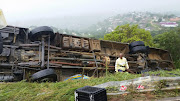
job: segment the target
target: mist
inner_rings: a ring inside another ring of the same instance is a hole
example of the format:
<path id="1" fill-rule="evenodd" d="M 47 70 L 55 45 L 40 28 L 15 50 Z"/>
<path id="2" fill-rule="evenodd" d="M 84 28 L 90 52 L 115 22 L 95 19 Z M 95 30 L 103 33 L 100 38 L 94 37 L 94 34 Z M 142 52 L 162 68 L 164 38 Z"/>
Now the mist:
<path id="1" fill-rule="evenodd" d="M 39 26 L 44 25 L 53 26 L 61 28 L 76 29 L 83 28 L 81 29 L 86 28 L 91 25 L 103 20 L 114 15 L 119 14 L 136 11 L 137 12 L 147 12 L 145 11 L 160 13 L 175 13 L 179 14 L 180 6 L 179 7 L 180 1 L 178 0 L 125 0 L 72 0 L 50 0 L 52 1 L 46 0 L 0 0 L 0 9 L 2 9 L 6 18 L 8 24 L 11 25 L 26 27 L 33 26 Z"/>

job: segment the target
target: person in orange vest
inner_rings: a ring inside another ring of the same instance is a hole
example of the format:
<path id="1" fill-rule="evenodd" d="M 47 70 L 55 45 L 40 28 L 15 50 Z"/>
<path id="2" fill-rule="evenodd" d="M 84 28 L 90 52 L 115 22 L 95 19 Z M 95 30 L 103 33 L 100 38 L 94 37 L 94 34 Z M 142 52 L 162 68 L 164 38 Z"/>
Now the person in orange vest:
<path id="1" fill-rule="evenodd" d="M 115 72 L 123 72 L 128 69 L 129 69 L 129 66 L 126 58 L 125 58 L 123 53 L 121 53 L 120 52 L 119 57 L 116 61 L 115 66 Z"/>

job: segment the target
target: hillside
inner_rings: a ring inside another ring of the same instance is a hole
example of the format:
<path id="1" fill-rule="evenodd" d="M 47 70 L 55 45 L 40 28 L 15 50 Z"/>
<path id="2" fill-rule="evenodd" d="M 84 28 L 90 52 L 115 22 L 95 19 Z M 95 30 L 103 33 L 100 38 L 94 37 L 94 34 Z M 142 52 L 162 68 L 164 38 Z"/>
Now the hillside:
<path id="1" fill-rule="evenodd" d="M 121 73 L 111 74 L 109 73 L 107 77 L 93 78 L 85 80 L 79 80 L 67 81 L 52 83 L 32 83 L 21 81 L 22 82 L 10 83 L 1 83 L 0 88 L 0 100 L 3 101 L 15 101 L 13 100 L 22 101 L 74 101 L 74 91 L 79 88 L 89 85 L 90 86 L 92 86 L 110 81 L 120 81 L 124 80 L 133 79 L 141 76 L 141 74 L 137 74 Z M 152 75 L 156 75 L 165 77 L 172 76 L 178 76 L 178 75 L 180 72 L 180 71 L 178 68 L 177 70 L 169 71 L 163 71 L 151 72 L 148 74 Z M 158 92 L 158 94 L 155 93 L 154 95 L 155 97 L 152 99 L 156 99 L 156 95 L 159 98 L 164 97 L 168 97 L 166 96 L 161 96 L 164 95 L 164 92 Z M 178 96 L 180 95 L 179 91 L 177 91 L 170 93 L 171 92 L 167 93 L 170 94 L 167 96 Z M 123 95 L 127 98 L 132 100 L 132 96 L 128 95 L 130 96 Z M 108 96 L 108 99 L 112 99 L 112 96 Z M 147 97 L 143 95 L 143 97 L 144 97 L 146 98 Z"/>
<path id="2" fill-rule="evenodd" d="M 86 31 L 86 33 L 91 34 L 99 38 L 104 36 L 104 34 L 112 32 L 117 26 L 127 24 L 138 24 L 140 28 L 151 31 L 158 31 L 166 27 L 162 27 L 160 23 L 161 22 L 171 22 L 180 23 L 180 19 L 175 19 L 178 17 L 172 14 L 162 14 L 158 13 L 142 12 L 129 12 L 131 13 L 119 14 L 115 16 L 110 17 L 101 22 L 99 22 L 96 24 L 93 25 L 84 31 Z"/>
<path id="3" fill-rule="evenodd" d="M 146 12 L 129 12 L 131 13 L 118 14 L 118 15 L 107 18 L 103 17 L 104 20 L 101 20 L 101 22 L 94 21 L 98 23 L 94 24 L 88 22 L 90 21 L 87 21 L 87 22 L 83 20 L 83 22 L 86 22 L 86 26 L 85 24 L 83 28 L 83 25 L 79 26 L 77 22 L 75 22 L 71 25 L 72 24 L 67 24 L 72 27 L 60 27 L 50 26 L 53 28 L 54 32 L 58 32 L 60 33 L 74 35 L 88 37 L 103 38 L 104 35 L 111 32 L 118 26 L 126 24 L 138 24 L 140 28 L 151 31 L 153 34 L 154 36 L 157 32 L 158 34 L 158 31 L 166 29 L 166 27 L 162 27 L 160 24 L 160 22 L 175 22 L 178 24 L 180 24 L 180 17 L 179 19 L 176 15 L 170 14 L 165 14 Z M 32 29 L 38 26 L 38 25 L 36 26 L 31 26 L 28 28 Z M 66 21 L 69 22 L 71 21 Z M 91 27 L 88 27 L 89 26 Z"/>

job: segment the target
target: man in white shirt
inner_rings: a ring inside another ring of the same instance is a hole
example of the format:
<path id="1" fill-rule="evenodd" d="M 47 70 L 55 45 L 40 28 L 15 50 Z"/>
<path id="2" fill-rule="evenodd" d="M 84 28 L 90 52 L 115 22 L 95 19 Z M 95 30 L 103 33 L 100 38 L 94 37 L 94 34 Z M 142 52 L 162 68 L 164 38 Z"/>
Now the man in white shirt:
<path id="1" fill-rule="evenodd" d="M 121 53 L 120 52 L 119 57 L 116 61 L 115 66 L 115 72 L 123 72 L 128 69 L 129 69 L 128 63 L 125 57 L 123 57 L 124 55 L 125 54 Z"/>

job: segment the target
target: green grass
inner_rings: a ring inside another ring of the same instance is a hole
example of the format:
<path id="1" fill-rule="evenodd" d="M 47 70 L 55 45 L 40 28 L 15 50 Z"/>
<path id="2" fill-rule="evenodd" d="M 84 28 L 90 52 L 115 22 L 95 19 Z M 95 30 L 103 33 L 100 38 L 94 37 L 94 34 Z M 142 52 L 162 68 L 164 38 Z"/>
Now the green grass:
<path id="1" fill-rule="evenodd" d="M 90 86 L 92 86 L 110 81 L 120 81 L 124 80 L 133 79 L 141 76 L 141 74 L 135 74 L 123 73 L 119 73 L 111 74 L 109 72 L 107 77 L 93 78 L 85 80 L 79 80 L 67 81 L 52 83 L 47 83 L 49 82 L 43 83 L 32 83 L 21 81 L 22 82 L 10 83 L 1 83 L 0 86 L 0 101 L 42 101 L 74 101 L 74 91 L 79 88 L 89 85 Z M 176 69 L 178 70 L 168 71 L 164 71 L 150 72 L 151 76 L 153 74 L 157 74 L 160 76 L 177 76 L 175 75 L 167 74 L 169 73 L 180 74 L 180 69 Z"/>

